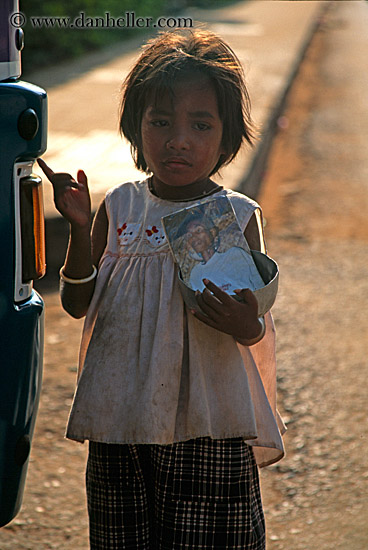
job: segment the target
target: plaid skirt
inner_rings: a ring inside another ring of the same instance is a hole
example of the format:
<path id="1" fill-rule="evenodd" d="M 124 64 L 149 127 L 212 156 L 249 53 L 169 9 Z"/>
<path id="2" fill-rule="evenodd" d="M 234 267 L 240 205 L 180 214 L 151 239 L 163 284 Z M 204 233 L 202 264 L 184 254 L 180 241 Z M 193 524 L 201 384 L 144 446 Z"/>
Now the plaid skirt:
<path id="1" fill-rule="evenodd" d="M 92 550 L 116 550 L 120 549 L 153 550 L 216 550 L 265 550 L 265 526 L 261 500 L 258 473 L 252 450 L 242 439 L 213 440 L 209 438 L 200 438 L 170 445 L 120 445 L 90 442 L 86 476 L 87 497 L 90 526 L 90 546 Z"/>

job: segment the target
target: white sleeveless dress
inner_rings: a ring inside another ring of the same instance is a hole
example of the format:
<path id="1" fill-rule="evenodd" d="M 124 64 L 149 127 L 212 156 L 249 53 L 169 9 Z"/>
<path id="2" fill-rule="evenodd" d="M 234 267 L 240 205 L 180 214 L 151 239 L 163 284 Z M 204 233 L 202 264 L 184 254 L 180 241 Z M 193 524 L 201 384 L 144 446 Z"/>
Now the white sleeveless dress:
<path id="1" fill-rule="evenodd" d="M 230 336 L 208 327 L 186 311 L 177 281 L 177 271 L 162 228 L 161 218 L 184 207 L 204 201 L 172 202 L 153 196 L 146 181 L 124 183 L 107 192 L 105 202 L 109 224 L 107 245 L 100 262 L 95 291 L 85 320 L 80 353 L 80 375 L 67 428 L 67 437 L 79 441 L 89 440 L 107 443 L 166 444 L 207 436 L 216 439 L 242 437 L 253 447 L 258 464 L 262 466 L 279 460 L 285 453 L 278 425 L 283 432 L 283 425 L 276 410 L 276 374 L 274 329 L 271 314 L 266 315 L 266 336 L 253 347 L 241 346 Z M 243 231 L 254 212 L 260 222 L 260 209 L 254 201 L 232 190 L 222 190 L 212 196 L 228 195 Z"/>

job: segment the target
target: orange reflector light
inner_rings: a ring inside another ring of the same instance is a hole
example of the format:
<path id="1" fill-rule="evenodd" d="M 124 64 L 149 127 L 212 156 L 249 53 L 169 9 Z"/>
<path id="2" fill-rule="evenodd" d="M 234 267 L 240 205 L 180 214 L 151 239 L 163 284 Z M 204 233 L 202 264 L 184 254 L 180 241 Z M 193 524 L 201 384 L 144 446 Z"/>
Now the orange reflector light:
<path id="1" fill-rule="evenodd" d="M 46 270 L 45 238 L 42 185 L 42 179 L 32 174 L 20 179 L 20 203 L 21 225 L 22 261 L 22 282 L 25 283 L 44 277 Z"/>

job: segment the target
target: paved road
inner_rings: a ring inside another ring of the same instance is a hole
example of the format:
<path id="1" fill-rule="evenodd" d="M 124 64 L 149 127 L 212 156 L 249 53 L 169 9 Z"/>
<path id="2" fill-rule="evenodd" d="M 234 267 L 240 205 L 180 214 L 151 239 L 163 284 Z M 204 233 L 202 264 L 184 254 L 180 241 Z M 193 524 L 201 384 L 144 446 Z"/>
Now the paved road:
<path id="1" fill-rule="evenodd" d="M 366 61 L 368 54 L 368 4 L 364 2 L 333 2 L 321 31 L 316 36 L 290 98 L 290 108 L 285 114 L 289 127 L 276 141 L 260 199 L 268 222 L 269 248 L 280 264 L 280 293 L 273 309 L 278 333 L 279 404 L 288 422 L 286 440 L 287 456 L 279 464 L 264 471 L 262 477 L 270 546 L 271 550 L 366 550 L 368 546 L 368 461 L 367 457 L 368 433 L 367 424 L 368 286 L 367 272 L 368 262 L 368 113 Z"/>

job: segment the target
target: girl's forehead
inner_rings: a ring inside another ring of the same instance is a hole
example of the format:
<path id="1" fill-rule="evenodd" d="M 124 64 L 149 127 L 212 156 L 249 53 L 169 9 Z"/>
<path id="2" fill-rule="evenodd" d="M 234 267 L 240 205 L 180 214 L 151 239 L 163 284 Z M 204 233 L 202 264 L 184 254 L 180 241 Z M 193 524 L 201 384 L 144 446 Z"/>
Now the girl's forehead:
<path id="1" fill-rule="evenodd" d="M 214 110 L 218 113 L 218 102 L 215 88 L 211 80 L 204 75 L 196 74 L 190 74 L 185 78 L 179 78 L 171 85 L 166 86 L 163 81 L 148 94 L 145 107 L 157 110 L 163 110 L 167 109 L 174 110 L 177 105 L 181 107 L 188 106 L 188 110 L 197 106 L 201 108 L 206 107 L 209 111 Z"/>

